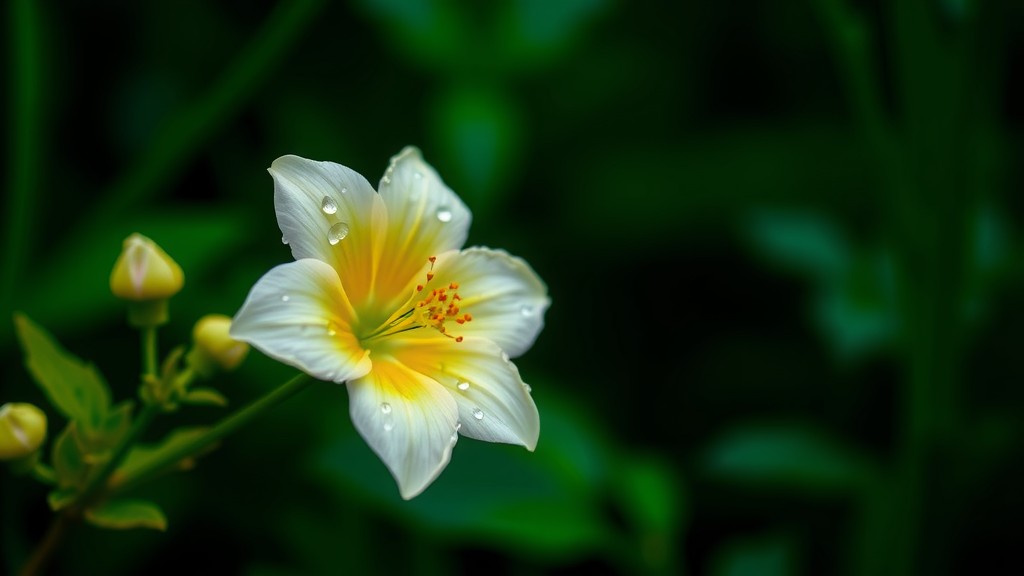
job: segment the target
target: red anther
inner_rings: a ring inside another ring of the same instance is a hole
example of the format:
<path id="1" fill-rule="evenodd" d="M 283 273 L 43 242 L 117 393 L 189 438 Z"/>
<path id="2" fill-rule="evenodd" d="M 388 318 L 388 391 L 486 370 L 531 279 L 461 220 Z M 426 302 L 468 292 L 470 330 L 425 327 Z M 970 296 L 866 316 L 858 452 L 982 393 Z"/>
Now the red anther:
<path id="1" fill-rule="evenodd" d="M 448 297 L 448 296 L 442 293 L 438 298 L 441 301 L 447 301 Z"/>
<path id="2" fill-rule="evenodd" d="M 460 325 L 465 323 L 467 321 L 463 318 L 457 318 L 455 321 Z"/>
<path id="3" fill-rule="evenodd" d="M 431 264 L 435 263 L 436 259 L 436 256 L 430 256 L 429 258 L 428 256 L 428 260 Z"/>
<path id="4" fill-rule="evenodd" d="M 417 292 L 419 292 L 423 290 L 423 285 L 417 285 L 416 288 Z"/>
<path id="5" fill-rule="evenodd" d="M 459 336 L 455 338 L 456 343 L 457 342 L 461 342 L 463 341 L 463 337 L 461 336 Z"/>
<path id="6" fill-rule="evenodd" d="M 472 321 L 472 317 L 471 314 L 467 313 L 464 316 L 465 320 L 468 321 Z"/>
<path id="7" fill-rule="evenodd" d="M 434 275 L 432 272 L 428 272 L 426 276 L 428 281 L 430 281 L 433 279 Z"/>
<path id="8" fill-rule="evenodd" d="M 453 295 L 453 300 L 460 300 L 463 298 L 458 294 L 457 293 Z"/>
<path id="9" fill-rule="evenodd" d="M 454 290 L 459 288 L 459 284 L 456 282 L 452 282 L 449 286 L 450 289 Z"/>

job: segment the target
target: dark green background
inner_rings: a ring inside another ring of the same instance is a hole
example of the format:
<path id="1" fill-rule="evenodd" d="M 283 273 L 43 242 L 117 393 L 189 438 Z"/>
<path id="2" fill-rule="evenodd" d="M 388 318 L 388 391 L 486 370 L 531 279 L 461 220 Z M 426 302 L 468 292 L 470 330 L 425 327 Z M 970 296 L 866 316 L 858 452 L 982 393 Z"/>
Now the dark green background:
<path id="1" fill-rule="evenodd" d="M 1022 571 L 1024 369 L 1019 361 L 1024 319 L 1021 150 L 1024 7 L 1016 2 L 953 0 L 646 2 L 599 0 L 276 2 L 12 2 L 5 12 L 6 139 L 1 312 L 23 311 L 104 372 L 118 399 L 134 396 L 138 368 L 136 335 L 123 323 L 123 306 L 107 292 L 107 277 L 123 238 L 135 230 L 152 237 L 180 262 L 188 278 L 160 340 L 162 352 L 187 340 L 192 322 L 206 312 L 234 313 L 260 274 L 291 257 L 276 227 L 268 165 L 283 153 L 339 162 L 377 182 L 393 153 L 414 144 L 475 213 L 469 242 L 507 249 L 529 261 L 549 286 L 553 303 L 539 341 L 517 363 L 540 408 L 542 430 L 537 452 L 463 439 L 441 478 L 413 502 L 402 502 L 386 470 L 352 429 L 344 388 L 319 384 L 226 441 L 190 473 L 162 479 L 139 492 L 162 504 L 169 531 L 117 533 L 79 526 L 54 561 L 59 574 L 627 574 L 766 575 L 976 574 L 986 562 L 1011 573 Z M 50 520 L 43 488 L 5 472 L 0 476 L 1 554 L 5 571 L 17 567 Z M 238 407 L 294 373 L 254 352 L 241 370 L 215 383 Z M 3 401 L 45 402 L 25 371 L 10 323 L 2 324 Z M 224 410 L 194 407 L 157 422 L 150 441 L 178 423 L 211 424 Z M 52 435 L 64 424 L 49 407 Z"/>

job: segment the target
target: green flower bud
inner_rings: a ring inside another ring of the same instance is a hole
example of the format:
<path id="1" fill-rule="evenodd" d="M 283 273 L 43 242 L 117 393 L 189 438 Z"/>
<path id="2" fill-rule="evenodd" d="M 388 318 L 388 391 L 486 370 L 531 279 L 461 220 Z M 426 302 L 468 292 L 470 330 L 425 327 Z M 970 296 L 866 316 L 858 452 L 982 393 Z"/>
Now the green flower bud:
<path id="1" fill-rule="evenodd" d="M 110 277 L 110 288 L 114 295 L 131 303 L 129 310 L 129 321 L 136 326 L 155 326 L 167 322 L 167 300 L 182 289 L 184 282 L 184 276 L 181 268 L 172 258 L 150 239 L 138 233 L 134 233 L 124 240 L 122 251 L 115 264 Z"/>
<path id="2" fill-rule="evenodd" d="M 7 403 L 0 407 L 0 460 L 11 460 L 25 458 L 35 453 L 45 439 L 47 430 L 47 422 L 46 415 L 34 405 L 26 403 Z"/>
<path id="3" fill-rule="evenodd" d="M 193 331 L 193 347 L 188 356 L 189 366 L 199 374 L 205 377 L 211 376 L 219 370 L 226 371 L 231 371 L 238 367 L 248 354 L 249 347 L 247 343 L 234 340 L 229 334 L 230 326 L 232 321 L 230 317 L 220 314 L 208 314 L 200 319 L 195 325 Z"/>

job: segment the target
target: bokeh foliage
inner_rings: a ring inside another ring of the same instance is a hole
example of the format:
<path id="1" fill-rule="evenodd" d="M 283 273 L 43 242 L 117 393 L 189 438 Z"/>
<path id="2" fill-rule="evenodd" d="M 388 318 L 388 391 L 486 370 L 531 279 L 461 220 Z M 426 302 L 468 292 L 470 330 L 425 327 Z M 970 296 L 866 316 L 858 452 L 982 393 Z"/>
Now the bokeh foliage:
<path id="1" fill-rule="evenodd" d="M 549 285 L 553 303 L 537 345 L 517 362 L 539 406 L 543 430 L 537 452 L 462 440 L 442 477 L 418 499 L 404 503 L 385 469 L 351 427 L 344 388 L 318 384 L 227 440 L 193 469 L 137 491 L 166 511 L 168 531 L 112 533 L 83 526 L 68 542 L 54 565 L 58 573 L 137 574 L 193 572 L 201 556 L 208 572 L 255 575 L 355 573 L 645 574 L 959 574 L 986 563 L 1019 567 L 1024 395 L 1016 342 L 1024 320 L 1020 151 L 1024 8 L 1016 2 L 957 0 L 636 3 L 619 0 L 411 0 L 95 3 L 10 1 L 6 12 L 8 157 L 0 306 L 6 318 L 21 310 L 105 375 L 118 402 L 135 394 L 137 343 L 106 280 L 123 238 L 136 230 L 154 239 L 183 266 L 187 282 L 160 337 L 164 353 L 187 338 L 193 322 L 207 312 L 233 314 L 259 275 L 290 257 L 275 224 L 267 165 L 283 153 L 344 163 L 376 183 L 392 153 L 415 144 L 475 213 L 469 243 L 504 248 L 528 260 Z M 44 531 L 49 515 L 44 488 L 0 474 L 0 558 L 11 572 Z M 290 377 L 294 371 L 253 353 L 240 371 L 217 382 L 235 406 Z M 12 321 L 0 325 L 4 359 L 0 401 L 47 402 L 24 368 Z M 184 425 L 207 426 L 225 413 L 218 407 L 183 411 Z M 52 431 L 64 423 L 51 409 Z M 154 439 L 171 426 L 157 421 Z"/>

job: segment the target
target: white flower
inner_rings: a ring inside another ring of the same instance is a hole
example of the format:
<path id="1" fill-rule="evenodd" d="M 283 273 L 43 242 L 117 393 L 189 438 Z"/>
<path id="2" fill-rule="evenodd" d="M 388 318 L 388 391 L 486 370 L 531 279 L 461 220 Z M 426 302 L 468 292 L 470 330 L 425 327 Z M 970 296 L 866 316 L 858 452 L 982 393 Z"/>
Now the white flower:
<path id="1" fill-rule="evenodd" d="M 527 351 L 539 333 L 550 302 L 545 285 L 526 262 L 499 250 L 477 247 L 463 249 L 471 219 L 470 211 L 411 146 L 393 157 L 377 191 L 358 173 L 335 163 L 313 161 L 290 155 L 276 159 L 269 170 L 275 181 L 275 205 L 278 223 L 296 261 L 274 267 L 257 282 L 231 324 L 231 336 L 319 379 L 347 384 L 354 425 L 392 474 L 406 500 L 422 492 L 444 469 L 459 435 L 487 441 L 522 445 L 532 451 L 539 437 L 539 412 L 511 359 Z"/>

